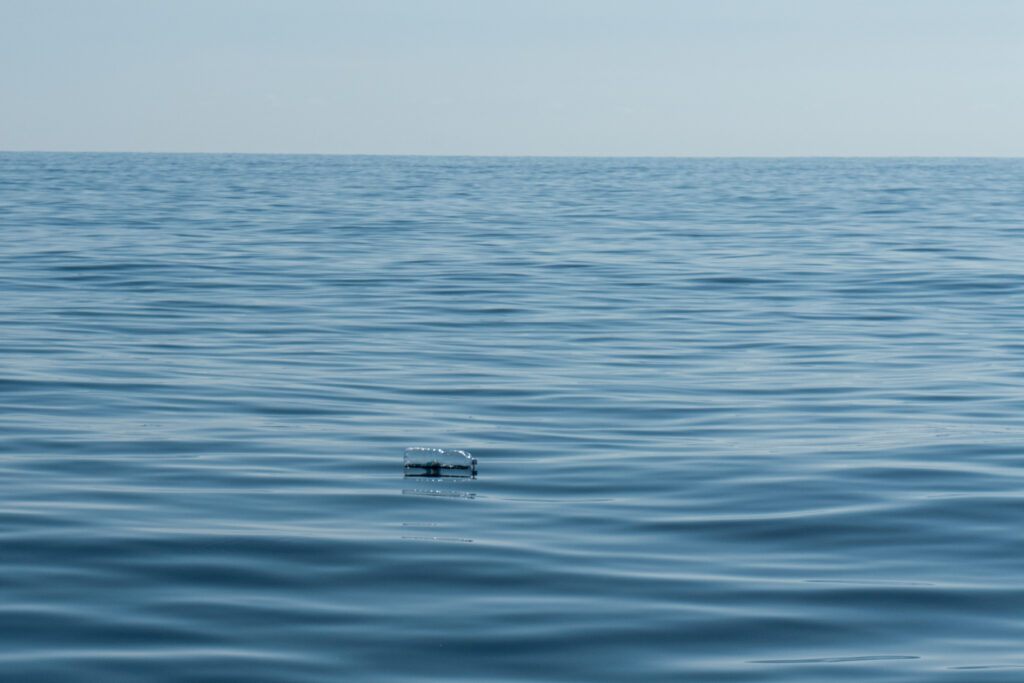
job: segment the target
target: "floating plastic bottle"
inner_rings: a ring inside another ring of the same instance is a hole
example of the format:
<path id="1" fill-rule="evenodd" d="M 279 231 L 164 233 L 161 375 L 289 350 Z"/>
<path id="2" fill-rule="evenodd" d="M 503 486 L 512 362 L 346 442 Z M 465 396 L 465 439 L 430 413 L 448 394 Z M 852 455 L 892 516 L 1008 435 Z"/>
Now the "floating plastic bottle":
<path id="1" fill-rule="evenodd" d="M 424 447 L 411 447 L 404 450 L 404 466 L 405 476 L 454 477 L 471 477 L 476 475 L 477 460 L 471 456 L 469 452 L 461 450 Z"/>

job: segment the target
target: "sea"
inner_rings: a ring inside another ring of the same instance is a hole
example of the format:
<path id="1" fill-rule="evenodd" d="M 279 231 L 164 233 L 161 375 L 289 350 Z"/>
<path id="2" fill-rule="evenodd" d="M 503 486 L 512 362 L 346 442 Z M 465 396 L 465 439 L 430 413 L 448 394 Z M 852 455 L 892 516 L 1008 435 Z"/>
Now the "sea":
<path id="1" fill-rule="evenodd" d="M 0 679 L 15 681 L 1024 681 L 1024 159 L 913 158 L 570 158 L 4 153 L 0 155 Z M 476 477 L 406 477 L 402 459 L 406 447 L 456 447 L 479 459 Z"/>

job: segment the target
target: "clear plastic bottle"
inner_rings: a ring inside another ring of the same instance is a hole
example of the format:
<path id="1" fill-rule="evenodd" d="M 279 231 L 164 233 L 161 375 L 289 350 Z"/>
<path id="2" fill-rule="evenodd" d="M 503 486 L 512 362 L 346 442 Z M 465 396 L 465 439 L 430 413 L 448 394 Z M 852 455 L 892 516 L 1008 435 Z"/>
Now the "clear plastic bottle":
<path id="1" fill-rule="evenodd" d="M 471 477 L 476 475 L 477 460 L 467 451 L 456 449 L 448 449 L 425 447 L 411 447 L 404 450 L 404 468 L 406 476 L 461 477 Z"/>

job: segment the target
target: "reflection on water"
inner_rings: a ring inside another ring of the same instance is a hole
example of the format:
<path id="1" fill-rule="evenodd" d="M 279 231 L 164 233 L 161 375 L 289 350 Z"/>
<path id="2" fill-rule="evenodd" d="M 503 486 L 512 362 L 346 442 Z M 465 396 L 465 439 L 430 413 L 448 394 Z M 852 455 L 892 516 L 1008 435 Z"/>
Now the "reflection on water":
<path id="1" fill-rule="evenodd" d="M 476 499 L 476 493 L 472 492 L 437 489 L 403 489 L 401 494 L 406 495 L 429 496 L 437 496 L 453 498 Z"/>

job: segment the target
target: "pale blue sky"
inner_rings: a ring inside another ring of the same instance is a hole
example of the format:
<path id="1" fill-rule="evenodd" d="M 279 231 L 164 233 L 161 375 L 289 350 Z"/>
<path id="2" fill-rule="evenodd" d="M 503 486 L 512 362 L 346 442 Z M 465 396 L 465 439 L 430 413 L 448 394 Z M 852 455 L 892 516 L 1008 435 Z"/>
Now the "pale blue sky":
<path id="1" fill-rule="evenodd" d="M 427 154 L 712 156 L 875 155 L 1024 156 L 1024 0 L 365 0 L 0 0 L 0 150 L 49 150 Z"/>

